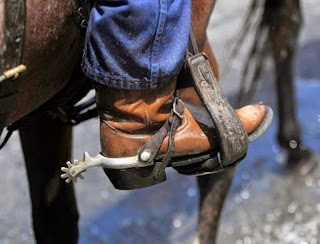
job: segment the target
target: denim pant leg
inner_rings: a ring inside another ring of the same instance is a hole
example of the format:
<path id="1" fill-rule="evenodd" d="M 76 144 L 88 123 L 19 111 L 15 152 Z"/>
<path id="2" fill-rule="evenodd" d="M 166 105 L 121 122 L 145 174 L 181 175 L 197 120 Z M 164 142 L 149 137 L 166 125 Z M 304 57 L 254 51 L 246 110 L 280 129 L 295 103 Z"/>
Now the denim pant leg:
<path id="1" fill-rule="evenodd" d="M 178 74 L 184 63 L 185 54 L 187 49 L 191 20 L 191 0 L 96 0 L 90 16 L 87 32 L 82 65 L 84 73 L 93 80 L 104 85 L 124 89 L 137 89 L 156 88 L 164 85 L 174 80 Z"/>

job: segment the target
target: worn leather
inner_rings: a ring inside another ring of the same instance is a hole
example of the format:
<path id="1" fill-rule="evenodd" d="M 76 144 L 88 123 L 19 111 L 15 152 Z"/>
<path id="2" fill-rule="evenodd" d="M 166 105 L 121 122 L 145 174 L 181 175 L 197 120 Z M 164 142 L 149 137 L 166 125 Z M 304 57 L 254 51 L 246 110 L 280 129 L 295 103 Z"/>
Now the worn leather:
<path id="1" fill-rule="evenodd" d="M 160 89 L 146 90 L 125 90 L 108 87 L 101 85 L 97 85 L 97 104 L 100 114 L 100 116 L 103 120 L 108 121 L 109 125 L 121 131 L 133 134 L 140 133 L 144 134 L 147 133 L 151 133 L 158 130 L 164 123 L 169 116 L 172 108 L 173 96 L 175 84 L 173 83 Z"/>
<path id="2" fill-rule="evenodd" d="M 171 84 L 167 86 L 156 90 L 121 90 L 97 85 L 97 102 L 101 120 L 100 126 L 101 144 L 102 152 L 105 156 L 112 157 L 125 157 L 137 155 L 140 149 L 144 144 L 164 123 L 169 116 L 171 111 L 175 84 Z M 215 139 L 214 132 L 210 119 L 201 104 L 197 102 L 192 105 L 191 101 L 197 101 L 197 95 L 192 88 L 187 88 L 179 91 L 179 96 L 184 100 L 189 108 L 185 108 L 184 113 L 184 117 L 174 137 L 175 146 L 174 155 L 192 155 L 207 152 L 217 148 L 218 143 Z M 259 104 L 247 106 L 236 111 L 247 132 L 250 133 L 259 126 L 265 115 L 265 110 L 264 106 Z M 169 142 L 167 137 L 159 150 L 159 154 L 165 154 Z M 197 122 L 188 109 L 196 110 L 195 116 L 198 120 Z"/>
<path id="3" fill-rule="evenodd" d="M 208 114 L 201 101 L 194 88 L 192 87 L 182 89 L 178 90 L 177 94 L 183 101 L 197 121 L 204 123 L 209 127 L 213 127 L 213 125 Z M 235 112 L 240 119 L 248 135 L 254 132 L 256 128 L 260 125 L 264 118 L 266 111 L 264 105 L 260 104 L 256 104 L 254 105 L 249 105 L 245 106 L 240 109 L 235 110 Z"/>
<path id="4" fill-rule="evenodd" d="M 248 136 L 240 120 L 224 95 L 214 75 L 207 57 L 204 53 L 199 53 L 193 32 L 191 29 L 189 43 L 193 46 L 189 48 L 189 57 L 187 60 L 187 64 L 190 70 L 190 72 L 194 81 L 194 86 L 200 98 L 209 114 L 212 121 L 216 129 L 216 135 L 219 141 L 219 156 L 224 167 L 232 165 L 243 158 L 247 154 L 249 139 L 248 141 Z"/>

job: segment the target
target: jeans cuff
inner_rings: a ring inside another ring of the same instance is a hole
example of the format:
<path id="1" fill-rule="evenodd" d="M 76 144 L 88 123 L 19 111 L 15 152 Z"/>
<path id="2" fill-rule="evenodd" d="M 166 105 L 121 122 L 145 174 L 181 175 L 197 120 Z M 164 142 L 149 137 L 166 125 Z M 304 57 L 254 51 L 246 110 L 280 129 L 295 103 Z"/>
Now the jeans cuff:
<path id="1" fill-rule="evenodd" d="M 91 69 L 84 61 L 82 64 L 82 69 L 85 75 L 90 79 L 94 81 L 103 85 L 115 88 L 121 89 L 134 90 L 151 89 L 155 89 L 166 85 L 176 80 L 178 75 L 180 72 L 185 62 L 182 62 L 170 75 L 158 77 L 155 82 L 151 82 L 150 78 L 144 77 L 140 79 L 132 78 L 128 79 L 127 77 L 114 75 L 107 72 L 96 72 Z"/>

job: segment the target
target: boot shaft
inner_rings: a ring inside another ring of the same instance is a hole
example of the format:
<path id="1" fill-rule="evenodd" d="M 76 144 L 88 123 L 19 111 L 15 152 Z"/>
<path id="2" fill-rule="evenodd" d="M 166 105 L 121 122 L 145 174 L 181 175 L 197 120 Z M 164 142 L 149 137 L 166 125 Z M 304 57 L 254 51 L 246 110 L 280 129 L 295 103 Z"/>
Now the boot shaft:
<path id="1" fill-rule="evenodd" d="M 117 89 L 100 85 L 97 86 L 96 90 L 97 104 L 101 119 L 118 130 L 128 133 L 139 133 L 143 134 L 145 133 L 149 134 L 155 132 L 162 126 L 169 116 L 172 108 L 174 90 L 176 85 L 173 83 L 157 89 L 133 90 L 129 90 Z"/>

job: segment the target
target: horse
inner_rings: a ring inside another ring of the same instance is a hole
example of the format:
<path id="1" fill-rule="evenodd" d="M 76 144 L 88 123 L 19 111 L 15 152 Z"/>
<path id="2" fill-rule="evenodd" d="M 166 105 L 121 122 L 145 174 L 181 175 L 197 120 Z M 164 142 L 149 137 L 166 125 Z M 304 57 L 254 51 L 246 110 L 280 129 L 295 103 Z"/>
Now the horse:
<path id="1" fill-rule="evenodd" d="M 0 0 L 0 74 L 23 63 L 28 68 L 21 73 L 14 71 L 15 79 L 5 76 L 0 85 L 0 131 L 7 126 L 13 130 L 19 128 L 20 135 L 28 177 L 32 208 L 33 227 L 36 241 L 40 243 L 76 243 L 78 239 L 78 230 L 77 223 L 79 218 L 72 184 L 65 184 L 60 178 L 60 169 L 71 157 L 71 144 L 72 126 L 82 120 L 76 121 L 74 117 L 70 118 L 68 111 L 73 111 L 75 105 L 92 87 L 81 72 L 80 67 L 83 43 L 83 32 L 76 27 L 86 23 L 78 17 L 84 15 L 83 6 L 87 6 L 89 1 L 53 0 L 44 2 L 39 0 L 31 0 L 27 2 L 23 0 L 9 1 Z M 291 98 L 283 102 L 279 106 L 280 123 L 279 136 L 280 144 L 287 148 L 296 157 L 305 158 L 309 156 L 302 153 L 311 152 L 298 147 L 294 150 L 288 146 L 294 137 L 297 142 L 302 143 L 299 127 L 295 115 L 294 98 L 292 84 L 292 61 L 301 19 L 295 22 L 294 26 L 287 24 L 286 29 L 291 35 L 283 35 L 282 25 L 287 19 L 274 23 L 276 16 L 289 7 L 290 11 L 284 18 L 290 18 L 298 13 L 300 8 L 298 1 L 282 0 L 280 6 L 274 14 L 274 19 L 268 24 L 277 26 L 270 36 L 270 40 L 274 42 L 273 51 L 280 83 L 289 83 L 278 85 L 278 96 L 283 98 L 283 92 L 291 92 Z M 224 200 L 233 177 L 234 168 L 217 174 L 197 177 L 200 195 L 199 221 L 197 238 L 200 243 L 214 243 L 220 214 Z M 217 62 L 209 44 L 205 31 L 215 4 L 215 0 L 193 0 L 192 20 L 194 32 L 199 49 L 207 54 L 216 77 L 219 77 L 218 66 Z M 284 47 L 287 52 L 285 59 L 279 53 Z M 266 0 L 266 5 L 271 4 L 272 0 Z M 288 44 L 290 38 L 296 41 Z"/>

